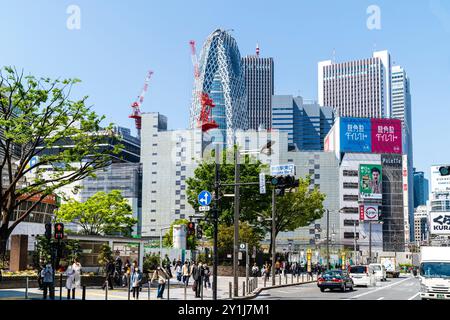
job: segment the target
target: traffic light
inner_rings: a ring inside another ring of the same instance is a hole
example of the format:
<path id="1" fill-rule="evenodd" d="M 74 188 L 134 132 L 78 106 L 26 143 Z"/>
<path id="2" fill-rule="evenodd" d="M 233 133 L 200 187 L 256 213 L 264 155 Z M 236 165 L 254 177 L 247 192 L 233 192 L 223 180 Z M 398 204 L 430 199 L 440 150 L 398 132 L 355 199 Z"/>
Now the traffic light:
<path id="1" fill-rule="evenodd" d="M 439 170 L 441 176 L 450 176 L 450 167 L 448 166 L 443 166 L 445 167 L 440 167 Z"/>
<path id="2" fill-rule="evenodd" d="M 64 237 L 64 224 L 62 223 L 55 223 L 54 228 L 54 238 L 57 239 L 63 239 Z"/>
<path id="3" fill-rule="evenodd" d="M 52 237 L 52 224 L 50 223 L 46 223 L 45 226 L 45 239 L 46 237 L 49 241 Z"/>
<path id="4" fill-rule="evenodd" d="M 190 222 L 188 223 L 187 232 L 187 236 L 190 236 L 195 235 L 195 224 L 194 222 Z"/>
<path id="5" fill-rule="evenodd" d="M 277 177 L 273 177 L 271 181 L 271 184 L 274 186 L 281 188 L 294 188 L 299 186 L 299 181 L 295 179 L 295 176 L 279 176 Z"/>
<path id="6" fill-rule="evenodd" d="M 196 235 L 197 239 L 201 239 L 203 236 L 202 229 L 200 225 L 198 223 L 196 230 Z"/>

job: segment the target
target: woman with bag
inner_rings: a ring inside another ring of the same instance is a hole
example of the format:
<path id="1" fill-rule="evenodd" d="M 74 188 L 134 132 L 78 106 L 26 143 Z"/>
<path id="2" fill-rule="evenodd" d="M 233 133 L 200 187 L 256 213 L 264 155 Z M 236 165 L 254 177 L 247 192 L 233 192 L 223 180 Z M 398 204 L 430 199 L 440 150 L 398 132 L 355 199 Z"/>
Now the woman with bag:
<path id="1" fill-rule="evenodd" d="M 134 269 L 130 279 L 131 283 L 132 289 L 133 298 L 138 300 L 139 299 L 139 295 L 140 287 L 142 279 L 142 274 L 137 266 Z"/>
<path id="2" fill-rule="evenodd" d="M 158 280 L 158 284 L 157 297 L 158 299 L 162 299 L 163 298 L 163 294 L 164 292 L 166 279 L 170 278 L 169 277 L 163 268 L 162 268 L 158 266 L 154 273 L 153 274 L 151 281 L 154 282 L 152 281 Z"/>

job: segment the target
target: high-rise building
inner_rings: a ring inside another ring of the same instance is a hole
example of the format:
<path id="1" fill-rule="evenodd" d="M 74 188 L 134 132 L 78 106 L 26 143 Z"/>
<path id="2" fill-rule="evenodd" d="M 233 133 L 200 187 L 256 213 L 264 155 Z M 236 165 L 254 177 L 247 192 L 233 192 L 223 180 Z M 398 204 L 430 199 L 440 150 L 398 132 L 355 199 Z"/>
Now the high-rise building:
<path id="1" fill-rule="evenodd" d="M 193 99 L 190 111 L 190 128 L 196 128 L 201 109 L 200 93 L 207 93 L 216 106 L 212 110 L 212 119 L 219 125 L 218 130 L 211 130 L 210 134 L 213 136 L 215 141 L 230 145 L 234 144 L 234 131 L 241 129 L 248 129 L 248 124 L 247 109 L 245 89 L 244 72 L 241 64 L 241 56 L 235 39 L 226 31 L 217 29 L 208 37 L 203 47 L 199 63 L 199 70 L 200 74 L 199 81 L 196 81 L 193 92 Z"/>
<path id="2" fill-rule="evenodd" d="M 243 57 L 242 60 L 242 64 L 244 72 L 247 100 L 248 128 L 251 129 L 256 130 L 260 128 L 269 129 L 271 128 L 271 100 L 274 93 L 274 65 L 273 58 L 263 58 L 259 56 L 259 48 L 258 46 L 256 55 Z"/>
<path id="3" fill-rule="evenodd" d="M 294 97 L 290 95 L 275 95 L 272 99 L 272 128 L 288 133 L 289 150 L 314 151 L 324 150 L 324 139 L 332 127 L 334 122 L 334 114 L 331 107 L 321 107 L 314 101 L 307 101 L 300 97 Z"/>
<path id="4" fill-rule="evenodd" d="M 390 117 L 391 113 L 391 59 L 388 51 L 382 51 L 378 52 L 374 52 L 371 58 L 340 63 L 336 63 L 330 60 L 326 61 L 322 61 L 318 63 L 318 90 L 319 104 L 322 106 L 330 106 L 334 108 L 336 116 L 347 117 L 359 117 L 382 118 Z"/>
<path id="5" fill-rule="evenodd" d="M 426 205 L 429 198 L 429 183 L 428 179 L 425 178 L 425 176 L 424 172 L 417 172 L 415 168 L 414 169 L 414 202 L 414 206 L 415 210 L 418 206 Z"/>
<path id="6" fill-rule="evenodd" d="M 427 206 L 423 205 L 420 205 L 415 209 L 414 222 L 415 242 L 420 245 L 422 243 L 428 240 L 429 237 L 428 226 L 429 215 Z"/>

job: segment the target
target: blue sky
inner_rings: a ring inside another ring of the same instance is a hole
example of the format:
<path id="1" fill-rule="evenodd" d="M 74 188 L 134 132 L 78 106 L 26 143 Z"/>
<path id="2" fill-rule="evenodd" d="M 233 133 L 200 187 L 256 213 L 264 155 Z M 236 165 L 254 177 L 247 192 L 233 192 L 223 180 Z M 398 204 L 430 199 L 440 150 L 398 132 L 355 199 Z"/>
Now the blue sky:
<path id="1" fill-rule="evenodd" d="M 147 112 L 158 111 L 169 117 L 169 127 L 174 129 L 187 127 L 193 77 L 188 41 L 194 38 L 200 47 L 210 32 L 217 28 L 232 29 L 242 55 L 254 54 L 256 41 L 260 44 L 262 56 L 272 56 L 275 62 L 275 94 L 300 94 L 306 98 L 317 99 L 317 61 L 332 59 L 333 48 L 336 50 L 336 61 L 342 61 L 371 56 L 373 50 L 389 50 L 394 61 L 406 69 L 411 79 L 413 109 L 414 155 L 415 166 L 429 175 L 429 165 L 450 162 L 449 134 L 450 112 L 450 3 L 444 0 L 390 1 L 370 0 L 317 0 L 313 1 L 195 0 L 188 1 L 118 0 L 0 0 L 0 65 L 13 65 L 37 76 L 62 77 L 76 77 L 83 81 L 76 91 L 76 95 L 90 95 L 89 101 L 98 113 L 107 115 L 107 120 L 126 127 L 134 127 L 133 121 L 128 118 L 131 103 L 141 90 L 147 70 L 152 69 L 155 73 L 142 109 Z M 66 27 L 67 7 L 72 4 L 81 7 L 81 30 L 70 30 Z M 368 6 L 374 4 L 381 8 L 381 30 L 369 30 L 366 25 Z"/>

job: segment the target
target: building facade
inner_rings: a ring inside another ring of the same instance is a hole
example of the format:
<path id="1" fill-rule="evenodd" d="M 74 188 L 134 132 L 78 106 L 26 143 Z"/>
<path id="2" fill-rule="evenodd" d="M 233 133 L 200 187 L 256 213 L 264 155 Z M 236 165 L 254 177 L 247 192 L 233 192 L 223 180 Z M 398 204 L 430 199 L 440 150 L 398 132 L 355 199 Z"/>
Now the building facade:
<path id="1" fill-rule="evenodd" d="M 336 63 L 330 60 L 326 61 L 322 61 L 318 63 L 318 97 L 320 106 L 332 106 L 337 117 L 358 117 L 381 118 L 391 117 L 391 59 L 388 51 L 381 51 L 379 52 L 374 52 L 372 58 L 351 61 L 340 63 Z"/>
<path id="2" fill-rule="evenodd" d="M 274 65 L 273 58 L 261 58 L 258 51 L 257 55 L 242 57 L 242 64 L 245 82 L 248 120 L 248 128 L 251 129 L 256 130 L 260 128 L 269 129 L 272 127 L 271 108 L 271 102 L 274 91 Z"/>
<path id="3" fill-rule="evenodd" d="M 226 31 L 217 29 L 208 37 L 203 47 L 199 63 L 199 68 L 200 76 L 198 81 L 196 80 L 194 86 L 192 103 L 190 111 L 190 129 L 196 129 L 201 109 L 200 93 L 207 93 L 216 106 L 212 110 L 212 119 L 218 124 L 219 128 L 211 131 L 215 141 L 230 145 L 234 143 L 234 131 L 248 128 L 248 122 L 244 72 L 242 66 L 241 57 L 236 40 Z"/>
<path id="4" fill-rule="evenodd" d="M 414 224 L 415 242 L 417 245 L 421 245 L 426 243 L 428 241 L 429 237 L 429 216 L 428 209 L 426 205 L 420 205 L 415 209 Z"/>
<path id="5" fill-rule="evenodd" d="M 415 209 L 420 206 L 426 205 L 429 198 L 429 183 L 428 179 L 425 178 L 425 176 L 424 172 L 417 172 L 415 168 L 413 169 L 414 181 L 414 207 Z"/>
<path id="6" fill-rule="evenodd" d="M 272 128 L 278 130 L 288 133 L 289 150 L 312 151 L 317 151 L 324 150 L 324 139 L 333 126 L 334 120 L 334 114 L 331 107 L 320 107 L 315 101 L 307 101 L 300 97 L 294 97 L 290 95 L 275 95 L 272 99 Z"/>

